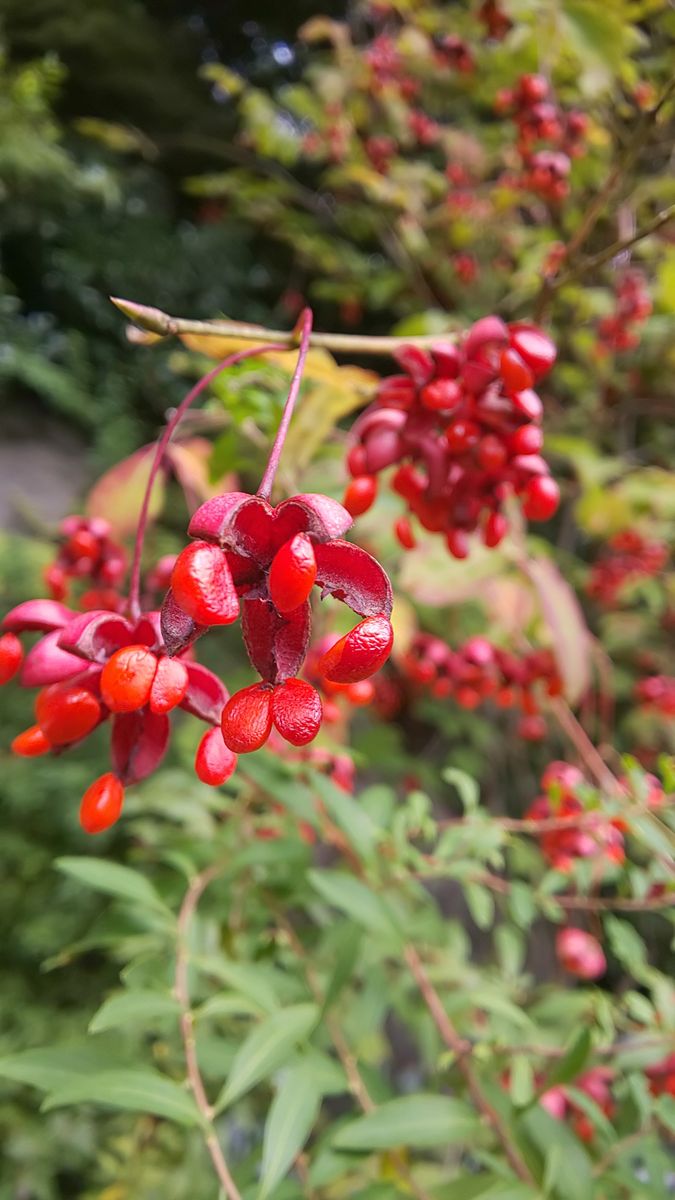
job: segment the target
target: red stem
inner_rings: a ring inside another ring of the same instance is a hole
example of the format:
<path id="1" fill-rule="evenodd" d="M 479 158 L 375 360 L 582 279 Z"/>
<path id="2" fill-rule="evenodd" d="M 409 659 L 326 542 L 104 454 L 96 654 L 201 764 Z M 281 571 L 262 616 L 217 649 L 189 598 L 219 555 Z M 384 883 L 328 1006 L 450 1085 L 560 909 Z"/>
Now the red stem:
<path id="1" fill-rule="evenodd" d="M 235 352 L 224 359 L 201 378 L 187 394 L 175 410 L 159 438 L 140 510 L 130 575 L 129 598 L 128 606 L 132 620 L 138 620 L 140 613 L 140 582 L 142 553 L 148 518 L 152 490 L 163 460 L 167 445 L 184 415 L 198 397 L 221 372 L 241 361 L 270 352 L 288 349 L 284 344 L 269 343 L 251 347 Z"/>
<path id="2" fill-rule="evenodd" d="M 266 468 L 257 495 L 266 500 L 269 500 L 279 462 L 294 410 L 302 379 L 306 357 L 309 349 L 313 318 L 312 309 L 304 308 L 299 321 L 301 329 L 298 357 L 288 396 Z"/>

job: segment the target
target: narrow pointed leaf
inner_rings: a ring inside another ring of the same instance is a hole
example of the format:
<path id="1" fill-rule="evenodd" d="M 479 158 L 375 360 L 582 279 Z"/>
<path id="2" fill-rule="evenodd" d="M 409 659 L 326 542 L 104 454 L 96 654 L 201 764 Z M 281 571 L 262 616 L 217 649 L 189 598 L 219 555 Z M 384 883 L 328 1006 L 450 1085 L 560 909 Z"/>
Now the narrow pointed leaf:
<path id="1" fill-rule="evenodd" d="M 249 1034 L 235 1056 L 229 1078 L 216 1103 L 216 1110 L 222 1110 L 280 1067 L 290 1056 L 298 1045 L 307 1039 L 318 1018 L 319 1010 L 315 1004 L 301 1004 L 289 1007 L 268 1017 Z"/>
<path id="2" fill-rule="evenodd" d="M 289 1071 L 283 1080 L 269 1111 L 264 1131 L 261 1179 L 258 1200 L 264 1200 L 282 1179 L 307 1140 L 320 1108 L 321 1097 L 309 1067 L 302 1065 Z"/>

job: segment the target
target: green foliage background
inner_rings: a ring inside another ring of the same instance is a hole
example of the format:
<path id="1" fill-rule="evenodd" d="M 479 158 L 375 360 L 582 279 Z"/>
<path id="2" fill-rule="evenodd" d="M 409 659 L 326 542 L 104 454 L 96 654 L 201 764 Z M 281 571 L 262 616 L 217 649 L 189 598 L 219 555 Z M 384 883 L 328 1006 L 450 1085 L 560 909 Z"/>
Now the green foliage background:
<path id="1" fill-rule="evenodd" d="M 274 106 L 311 106 L 299 77 L 313 51 L 298 44 L 293 68 L 280 67 L 271 51 L 318 11 L 310 3 L 234 5 L 87 0 L 0 0 L 0 407 L 9 417 L 58 423 L 77 433 L 90 479 L 150 438 L 197 368 L 175 345 L 145 351 L 129 344 L 109 293 L 156 303 L 169 312 L 291 324 L 283 293 L 300 289 L 316 304 L 318 327 L 349 325 L 342 305 L 359 294 L 361 331 L 425 331 L 454 322 L 465 324 L 498 303 L 505 279 L 488 271 L 470 297 L 446 278 L 431 297 L 379 243 L 378 181 L 326 177 L 270 136 Z M 2 908 L 0 912 L 0 1055 L 43 1044 L 70 1045 L 60 1068 L 77 1069 L 87 1023 L 123 977 L 129 992 L 169 993 L 168 943 L 143 905 L 110 901 L 52 866 L 56 858 L 86 853 L 73 802 L 100 767 L 103 738 L 72 756 L 24 763 L 0 750 Z M 609 304 L 607 288 L 596 281 L 567 290 L 557 319 L 565 349 L 550 420 L 551 446 L 579 504 L 575 532 L 560 536 L 561 571 L 580 583 L 594 542 L 638 514 L 664 533 L 675 509 L 665 470 L 672 461 L 673 435 L 657 404 L 634 420 L 624 392 L 616 414 L 598 399 L 615 381 L 592 366 L 590 329 Z M 214 1185 L 199 1137 L 191 1127 L 82 1106 L 38 1113 L 33 1087 L 1 1083 L 0 1088 L 0 1200 L 211 1200 Z M 361 809 L 378 829 L 393 826 L 395 784 L 409 772 L 418 784 L 399 811 L 400 840 L 426 826 L 427 800 L 455 795 L 438 777 L 448 767 L 480 779 L 488 806 L 509 777 L 507 812 L 518 815 L 534 794 L 541 767 L 565 750 L 554 734 L 543 748 L 522 747 L 485 717 L 435 706 L 402 727 L 358 720 L 353 745 L 368 790 Z M 223 799 L 196 785 L 190 768 L 195 729 L 185 723 L 162 773 L 129 802 L 129 819 L 94 852 L 150 874 L 170 908 L 181 898 L 180 856 L 200 866 L 205 841 L 234 856 L 265 815 L 236 816 L 234 792 L 224 796 L 232 828 L 217 819 Z M 325 983 L 340 960 L 358 959 L 360 975 L 343 1020 L 360 1045 L 369 1085 L 378 1104 L 406 1091 L 406 1036 L 399 1035 L 396 1063 L 388 1063 L 384 1028 L 389 998 L 397 1023 L 415 1028 L 419 1046 L 407 1065 L 411 1090 L 433 1091 L 446 1081 L 427 1019 L 371 946 L 361 952 L 362 925 L 347 904 L 339 938 L 322 914 L 307 928 Z M 535 914 L 519 915 L 520 932 L 496 939 L 502 957 L 486 984 L 475 971 L 474 954 L 493 954 L 492 896 L 471 884 L 467 901 L 447 923 L 405 895 L 398 916 L 408 935 L 441 946 L 460 978 L 458 1006 L 483 986 L 497 1029 L 485 1057 L 518 1042 L 518 1015 L 532 980 L 551 980 L 550 938 L 539 936 L 525 975 L 524 942 Z M 593 5 L 567 2 L 566 87 L 577 100 L 575 71 L 581 61 L 581 97 L 592 106 L 605 76 L 619 74 L 624 90 L 643 73 L 661 82 L 671 70 L 675 15 L 655 3 Z M 616 930 L 611 983 L 619 993 L 634 970 L 633 1008 L 655 1023 L 667 1019 L 668 944 L 660 917 L 637 922 L 656 965 L 650 975 L 623 924 Z M 252 413 L 264 431 L 284 380 L 260 379 L 247 377 L 216 396 L 235 419 L 216 441 L 214 471 L 256 472 L 259 455 L 240 432 Z M 259 842 L 250 877 L 263 878 L 275 904 L 313 913 L 325 896 L 292 826 L 279 842 Z M 253 965 L 250 983 L 287 1005 L 310 1002 L 296 964 L 280 955 L 260 897 L 252 901 L 237 953 Z M 657 312 L 645 335 L 643 371 L 646 392 L 671 395 L 675 254 L 672 244 L 644 251 L 655 281 Z M 350 1174 L 360 1132 L 320 1144 L 316 1177 L 322 1194 L 380 1200 L 404 1193 L 385 1144 L 371 1177 Z M 136 1016 L 96 1035 L 102 1065 L 151 1061 L 159 1070 L 181 1073 L 169 1015 Z M 551 990 L 533 1015 L 537 1028 L 567 1042 L 590 1017 L 610 1036 L 624 1028 L 609 987 L 586 1009 L 579 994 Z M 42 537 L 3 536 L 0 546 L 1 610 L 36 591 L 51 548 Z M 618 658 L 636 644 L 661 655 L 664 597 L 646 587 L 632 615 L 607 614 L 599 633 Z M 531 42 L 523 41 L 517 61 L 497 52 L 492 76 L 456 103 L 458 125 L 483 131 L 494 146 L 503 134 L 488 114 L 495 89 L 535 66 Z M 226 1122 L 226 1136 L 252 1197 L 266 1107 L 249 1098 Z M 431 627 L 457 638 L 481 630 L 480 564 L 468 604 L 441 613 L 415 592 L 412 567 L 399 580 Z M 247 1029 L 245 1007 L 201 1041 L 205 1075 L 212 1087 L 229 1073 Z M 302 818 L 303 786 L 263 756 L 236 800 L 255 785 L 290 804 L 294 824 Z M 197 936 L 204 954 L 230 954 L 218 914 L 245 901 L 228 879 L 215 892 Z M 617 671 L 621 752 L 638 737 L 660 750 L 673 747 L 627 710 L 634 674 L 630 665 Z M 523 257 L 513 288 L 525 309 L 535 291 L 550 229 Z M 6 689 L 0 691 L 1 746 L 30 721 L 29 699 Z M 307 191 L 335 188 L 337 220 L 303 209 L 284 172 L 292 168 Z M 638 199 L 647 206 L 673 200 L 663 151 L 653 175 L 640 175 Z M 218 67 L 236 71 L 250 86 L 243 114 L 218 98 Z M 332 1118 L 345 1113 L 324 1045 L 315 1046 L 314 1076 L 321 1078 Z M 156 550 L 178 546 L 186 510 L 173 490 Z M 310 468 L 308 484 L 340 490 L 337 446 Z M 657 1188 L 667 1168 L 658 1136 L 645 1147 Z M 431 555 L 422 566 L 453 593 L 458 579 Z M 498 850 L 477 826 L 472 853 L 485 865 Z M 622 1134 L 648 1103 L 635 1081 Z M 603 156 L 578 168 L 581 186 L 593 191 Z M 501 1189 L 497 1170 L 485 1195 L 520 1200 L 535 1193 Z M 578 1199 L 549 1165 L 550 1197 Z M 460 3 L 446 7 L 463 30 L 477 6 Z M 230 687 L 247 676 L 225 641 Z M 387 536 L 365 524 L 394 569 L 397 556 Z M 528 1131 L 540 1159 L 552 1130 L 545 1126 Z M 362 894 L 355 909 L 371 911 L 370 936 L 386 937 Z M 275 1200 L 294 1200 L 298 1186 L 289 1180 L 274 1191 Z M 638 864 L 648 884 L 659 880 L 644 850 Z M 526 879 L 532 863 L 521 846 L 513 860 Z M 455 249 L 472 245 L 477 231 L 458 229 Z M 518 1081 L 529 1098 L 533 1083 L 521 1058 Z M 442 749 L 419 759 L 436 728 Z M 440 1200 L 480 1194 L 468 1189 L 436 1192 Z M 200 983 L 200 1000 L 214 999 L 213 979 Z M 251 134 L 244 149 L 234 136 L 243 120 Z M 320 13 L 340 18 L 343 6 L 321 4 Z M 628 483 L 618 458 L 625 453 L 632 469 Z M 513 2 L 514 19 L 534 7 Z M 499 230 L 490 229 L 487 244 L 498 248 Z"/>

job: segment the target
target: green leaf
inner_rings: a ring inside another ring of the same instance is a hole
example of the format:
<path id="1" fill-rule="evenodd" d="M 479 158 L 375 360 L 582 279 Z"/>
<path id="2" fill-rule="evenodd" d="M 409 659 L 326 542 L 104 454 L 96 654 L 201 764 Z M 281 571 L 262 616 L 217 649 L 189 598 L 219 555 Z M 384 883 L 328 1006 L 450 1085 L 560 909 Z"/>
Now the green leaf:
<path id="1" fill-rule="evenodd" d="M 609 913 L 604 920 L 604 926 L 612 952 L 621 963 L 638 979 L 647 969 L 647 956 L 645 944 L 640 936 L 630 923 Z"/>
<path id="2" fill-rule="evenodd" d="M 31 1049 L 0 1059 L 0 1076 L 22 1084 L 27 1084 L 47 1093 L 67 1085 L 80 1075 L 98 1074 L 119 1064 L 119 1053 L 109 1041 L 98 1042 L 89 1041 L 66 1044 L 60 1046 Z"/>
<path id="3" fill-rule="evenodd" d="M 331 949 L 334 956 L 334 962 L 333 969 L 326 988 L 322 1012 L 325 1013 L 335 1001 L 352 974 L 359 952 L 363 935 L 361 930 L 358 926 L 347 922 L 339 931 L 333 942 Z"/>
<path id="4" fill-rule="evenodd" d="M 279 1087 L 268 1114 L 264 1134 L 259 1200 L 264 1200 L 284 1176 L 296 1156 L 302 1149 L 310 1133 L 319 1111 L 321 1098 L 310 1068 L 302 1065 L 289 1071 Z"/>
<path id="5" fill-rule="evenodd" d="M 480 794 L 478 782 L 464 771 L 454 767 L 445 767 L 441 773 L 443 780 L 451 785 L 456 789 L 466 813 L 475 811 L 479 804 Z"/>
<path id="6" fill-rule="evenodd" d="M 463 889 L 468 908 L 475 923 L 482 930 L 490 929 L 494 921 L 495 907 L 493 895 L 486 887 L 473 883 L 466 883 Z"/>
<path id="7" fill-rule="evenodd" d="M 551 1187 L 555 1187 L 555 1194 L 562 1200 L 593 1200 L 594 1190 L 590 1159 L 579 1141 L 563 1122 L 555 1120 L 538 1104 L 526 1110 L 518 1119 L 520 1127 L 542 1157 L 545 1175 Z"/>
<path id="8" fill-rule="evenodd" d="M 367 859 L 372 856 L 382 834 L 370 815 L 351 796 L 340 790 L 324 775 L 317 773 L 312 779 L 313 789 L 317 791 L 330 817 L 346 837 L 361 858 Z"/>
<path id="9" fill-rule="evenodd" d="M 172 1017 L 177 1019 L 180 1010 L 177 1000 L 167 993 L 139 989 L 121 992 L 108 998 L 99 1009 L 89 1023 L 89 1033 L 96 1033 L 113 1028 L 140 1022 L 151 1028 L 160 1020 Z"/>
<path id="10" fill-rule="evenodd" d="M 166 913 L 170 912 L 150 882 L 142 875 L 128 867 L 99 858 L 91 857 L 62 857 L 55 860 L 55 865 L 57 869 L 88 886 L 121 899 L 131 901 L 140 905 L 154 908 Z"/>
<path id="11" fill-rule="evenodd" d="M 90 1103 L 130 1111 L 153 1114 L 187 1126 L 200 1124 L 200 1115 L 192 1097 L 181 1085 L 149 1069 L 130 1069 L 107 1070 L 73 1080 L 49 1095 L 43 1105 L 45 1111 L 73 1104 Z"/>
<path id="12" fill-rule="evenodd" d="M 466 1142 L 476 1135 L 478 1123 L 473 1111 L 461 1101 L 433 1094 L 416 1094 L 402 1097 L 386 1102 L 373 1111 L 349 1123 L 340 1129 L 332 1142 L 337 1148 L 352 1150 L 381 1150 L 402 1146 L 422 1148 Z"/>
<path id="13" fill-rule="evenodd" d="M 562 1057 L 556 1064 L 547 1078 L 543 1092 L 554 1086 L 567 1083 L 574 1079 L 580 1074 L 588 1059 L 592 1048 L 592 1042 L 590 1030 L 584 1026 L 570 1042 Z"/>
<path id="14" fill-rule="evenodd" d="M 261 1022 L 246 1038 L 235 1057 L 229 1077 L 216 1103 L 216 1111 L 222 1110 L 280 1067 L 291 1055 L 299 1043 L 303 1042 L 317 1023 L 319 1010 L 316 1004 L 298 1004 L 273 1014 Z"/>
<path id="15" fill-rule="evenodd" d="M 312 870 L 308 872 L 309 882 L 320 895 L 330 904 L 339 909 L 359 924 L 372 932 L 389 936 L 397 936 L 392 917 L 382 899 L 365 884 L 345 872 L 333 870 Z"/>
<path id="16" fill-rule="evenodd" d="M 531 1102 L 535 1094 L 533 1070 L 531 1060 L 523 1054 L 515 1054 L 512 1060 L 509 1091 L 513 1103 L 516 1108 L 523 1108 Z"/>

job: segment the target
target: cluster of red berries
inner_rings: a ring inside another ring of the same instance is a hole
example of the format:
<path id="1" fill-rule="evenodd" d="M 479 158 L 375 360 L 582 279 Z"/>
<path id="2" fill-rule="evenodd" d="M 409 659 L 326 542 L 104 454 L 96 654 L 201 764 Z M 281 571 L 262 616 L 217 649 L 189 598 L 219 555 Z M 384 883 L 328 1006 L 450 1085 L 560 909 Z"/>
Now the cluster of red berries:
<path id="1" fill-rule="evenodd" d="M 35 701 L 35 724 L 18 735 L 12 743 L 13 753 L 31 758 L 51 752 L 58 753 L 82 741 L 110 717 L 112 721 L 111 742 L 112 771 L 102 775 L 88 787 L 81 801 L 80 822 L 87 833 L 99 833 L 113 825 L 121 814 L 125 784 L 136 783 L 155 771 L 167 751 L 170 734 L 169 712 L 179 707 L 195 715 L 211 726 L 197 750 L 196 767 L 198 777 L 211 784 L 226 782 L 236 767 L 236 755 L 226 747 L 218 725 L 228 694 L 220 680 L 207 669 L 186 657 L 173 659 L 167 657 L 161 639 L 158 612 L 145 612 L 135 622 L 107 609 L 76 614 L 57 601 L 37 599 L 22 603 L 5 616 L 1 627 L 6 631 L 0 639 L 0 682 L 7 682 L 22 666 L 21 685 L 40 688 Z M 18 634 L 37 631 L 43 635 L 24 657 Z"/>
<path id="2" fill-rule="evenodd" d="M 587 584 L 587 591 L 590 596 L 605 607 L 611 608 L 615 606 L 619 594 L 624 586 L 659 574 L 664 568 L 668 559 L 668 546 L 658 539 L 647 539 L 635 529 L 621 531 L 610 539 L 605 550 L 591 570 Z"/>
<path id="3" fill-rule="evenodd" d="M 111 538 L 111 526 L 107 520 L 97 517 L 70 516 L 61 521 L 59 544 L 56 560 L 45 569 L 44 579 L 52 599 L 59 601 L 67 599 L 70 581 L 86 582 L 89 586 L 79 597 L 79 606 L 84 609 L 106 609 L 117 611 L 120 605 L 120 597 L 117 589 L 125 576 L 127 565 L 125 549 Z"/>
<path id="4" fill-rule="evenodd" d="M 548 765 L 541 778 L 542 794 L 537 797 L 525 814 L 525 818 L 533 822 L 564 821 L 565 825 L 538 834 L 540 849 L 553 869 L 567 874 L 578 859 L 591 859 L 600 864 L 622 864 L 625 859 L 624 837 L 625 823 L 619 819 L 608 819 L 596 805 L 598 801 L 597 793 L 590 787 L 581 771 L 573 765 L 556 761 Z"/>
<path id="5" fill-rule="evenodd" d="M 501 6 L 498 0 L 484 0 L 477 12 L 478 19 L 483 23 L 488 37 L 495 41 L 502 41 L 512 27 L 512 22 Z"/>
<path id="6" fill-rule="evenodd" d="M 262 679 L 234 694 L 223 708 L 221 724 L 224 742 L 235 754 L 258 750 L 274 730 L 295 747 L 312 742 L 322 723 L 321 697 L 314 686 L 298 676 L 306 659 L 311 629 L 310 594 L 315 584 L 326 594 L 340 599 L 362 618 L 355 628 L 326 649 L 316 666 L 317 673 L 331 685 L 354 685 L 374 674 L 388 658 L 394 638 L 390 618 L 392 603 L 391 587 L 384 570 L 365 550 L 340 538 L 353 521 L 341 504 L 321 495 L 298 495 L 274 507 L 259 495 L 232 493 L 208 501 L 194 514 L 188 530 L 195 540 L 179 554 L 171 575 L 171 585 L 162 609 L 162 634 L 168 654 L 179 654 L 210 627 L 228 625 L 242 615 L 242 632 L 249 658 Z"/>
<path id="7" fill-rule="evenodd" d="M 635 695 L 639 704 L 645 708 L 658 712 L 662 715 L 668 717 L 675 717 L 675 677 L 664 675 L 654 675 L 646 678 L 638 682 L 635 689 Z"/>
<path id="8" fill-rule="evenodd" d="M 528 74 L 522 76 L 515 88 L 500 90 L 495 103 L 497 113 L 511 115 L 517 127 L 517 148 L 521 163 L 518 174 L 511 179 L 507 177 L 503 180 L 552 202 L 559 202 L 567 196 L 570 189 L 569 178 L 571 158 L 580 156 L 584 151 L 584 141 L 588 128 L 588 117 L 579 110 L 564 111 L 553 100 L 549 83 L 542 75 Z M 541 147 L 541 143 L 547 143 L 546 148 Z"/>
<path id="9" fill-rule="evenodd" d="M 494 315 L 476 321 L 460 345 L 440 343 L 430 351 L 407 345 L 394 354 L 406 373 L 382 379 L 375 400 L 354 424 L 347 466 L 352 477 L 344 496 L 345 507 L 355 516 L 367 511 L 377 497 L 377 473 L 396 465 L 390 487 L 406 501 L 410 512 L 426 530 L 444 534 L 449 551 L 459 559 L 469 554 L 469 535 L 480 527 L 484 545 L 495 548 L 509 529 L 501 508 L 509 493 L 519 495 L 525 517 L 538 521 L 548 520 L 557 509 L 560 492 L 542 455 L 542 402 L 532 386 L 551 369 L 557 355 L 553 342 L 537 326 L 520 323 L 508 326 Z M 396 533 L 403 548 L 413 548 L 416 539 L 408 516 L 396 522 Z"/>
<path id="10" fill-rule="evenodd" d="M 518 708 L 522 714 L 517 732 L 527 740 L 539 740 L 545 736 L 546 724 L 540 713 L 538 690 L 549 696 L 560 695 L 562 683 L 554 657 L 549 650 L 536 650 L 519 657 L 494 645 L 484 637 L 474 636 L 456 649 L 449 647 L 441 638 L 421 632 L 414 637 L 406 653 L 400 658 L 400 667 L 407 680 L 415 686 L 427 689 L 438 699 L 453 698 L 462 708 L 473 709 L 489 699 L 503 709 Z"/>
<path id="11" fill-rule="evenodd" d="M 638 268 L 629 268 L 622 273 L 614 286 L 615 308 L 613 313 L 602 318 L 598 325 L 598 335 L 601 346 L 606 353 L 612 352 L 617 353 L 626 352 L 636 348 L 640 340 L 640 328 L 652 313 L 652 303 L 649 293 L 647 280 L 643 271 Z"/>

